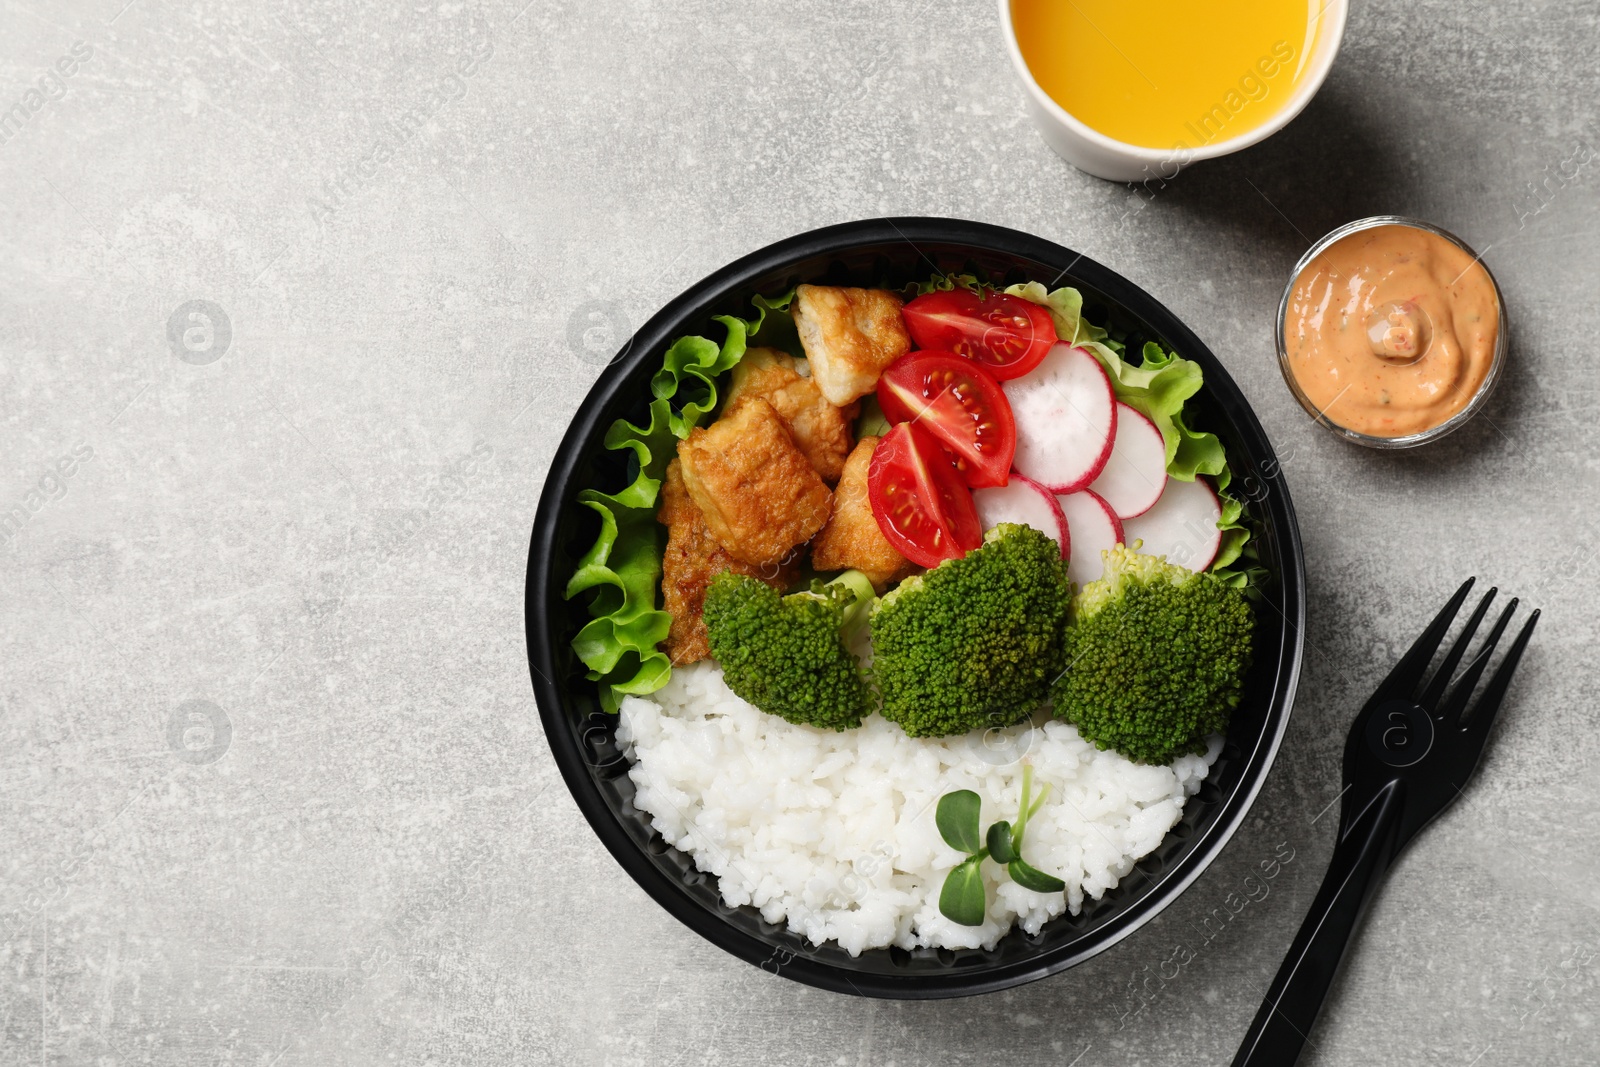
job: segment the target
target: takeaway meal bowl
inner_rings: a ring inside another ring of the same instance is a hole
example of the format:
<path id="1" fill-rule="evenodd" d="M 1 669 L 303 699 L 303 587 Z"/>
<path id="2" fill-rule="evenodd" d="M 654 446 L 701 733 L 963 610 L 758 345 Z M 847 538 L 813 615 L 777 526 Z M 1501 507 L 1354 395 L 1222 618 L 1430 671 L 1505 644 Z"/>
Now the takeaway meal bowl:
<path id="1" fill-rule="evenodd" d="M 533 525 L 526 579 L 525 623 L 530 672 L 539 712 L 554 759 L 575 801 L 602 843 L 645 892 L 690 928 L 740 959 L 793 980 L 842 993 L 909 1000 L 962 996 L 1009 988 L 1067 969 L 1111 947 L 1154 917 L 1199 878 L 1243 821 L 1273 764 L 1291 712 L 1302 655 L 1305 566 L 1292 504 L 1271 444 L 1233 379 L 1196 335 L 1153 297 L 1109 269 L 1062 246 L 1017 231 L 975 222 L 932 218 L 890 218 L 845 223 L 790 237 L 741 258 L 686 289 L 643 325 L 608 364 L 575 414 L 553 458 Z M 1217 433 L 1227 449 L 1233 474 L 1232 491 L 1247 502 L 1262 579 L 1254 662 L 1217 762 L 1164 841 L 1101 899 L 1047 923 L 1036 936 L 1015 928 L 992 949 L 872 949 L 853 957 L 832 941 L 818 946 L 747 906 L 729 907 L 719 899 L 715 877 L 697 870 L 690 857 L 667 844 L 634 805 L 629 765 L 613 738 L 617 718 L 602 711 L 596 686 L 570 647 L 573 635 L 590 618 L 581 597 L 570 601 L 562 595 L 579 557 L 594 543 L 599 518 L 576 499 L 585 487 L 612 491 L 627 482 L 626 454 L 604 449 L 605 430 L 619 417 L 645 422 L 650 380 L 667 346 L 682 334 L 718 333 L 712 315 L 748 315 L 752 295 L 779 293 L 800 282 L 891 287 L 926 278 L 936 271 L 968 273 L 998 285 L 1027 280 L 1079 288 L 1087 317 L 1125 333 L 1130 353 L 1151 339 L 1202 365 L 1206 386 L 1194 400 L 1193 427 Z"/>

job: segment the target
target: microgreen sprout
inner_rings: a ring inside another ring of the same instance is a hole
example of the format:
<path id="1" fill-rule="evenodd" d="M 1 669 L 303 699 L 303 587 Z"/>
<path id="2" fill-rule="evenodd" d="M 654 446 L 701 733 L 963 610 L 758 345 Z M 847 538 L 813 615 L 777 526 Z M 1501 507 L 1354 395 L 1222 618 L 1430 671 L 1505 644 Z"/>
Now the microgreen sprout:
<path id="1" fill-rule="evenodd" d="M 1019 812 L 1014 824 L 1003 819 L 994 823 L 980 836 L 981 797 L 972 790 L 958 790 L 942 796 L 936 808 L 936 824 L 945 843 L 968 856 L 947 875 L 939 899 L 940 913 L 957 924 L 976 927 L 983 924 L 988 904 L 981 874 L 981 862 L 987 857 L 1004 866 L 1014 882 L 1034 892 L 1051 893 L 1064 891 L 1066 883 L 1027 864 L 1021 857 L 1024 833 L 1029 819 L 1042 807 L 1049 790 L 1048 782 L 1032 797 L 1032 766 L 1024 762 Z"/>

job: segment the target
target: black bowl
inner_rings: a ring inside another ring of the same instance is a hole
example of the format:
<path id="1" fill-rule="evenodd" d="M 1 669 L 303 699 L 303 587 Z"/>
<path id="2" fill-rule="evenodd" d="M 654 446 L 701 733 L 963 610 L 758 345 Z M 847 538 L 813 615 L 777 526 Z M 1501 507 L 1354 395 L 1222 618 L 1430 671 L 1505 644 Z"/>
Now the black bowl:
<path id="1" fill-rule="evenodd" d="M 839 992 L 891 998 L 936 998 L 994 991 L 1044 977 L 1084 961 L 1132 933 L 1183 892 L 1217 856 L 1244 818 L 1271 767 L 1288 722 L 1302 655 L 1305 565 L 1292 506 L 1270 443 L 1246 401 L 1224 368 L 1193 333 L 1151 296 L 1110 270 L 1066 248 L 1019 232 L 968 221 L 901 217 L 846 223 L 795 236 L 743 257 L 689 288 L 646 323 L 598 380 L 574 418 L 551 465 L 533 528 L 526 584 L 526 631 L 533 686 L 553 755 L 578 806 L 612 855 L 647 893 L 692 929 L 730 953 L 794 980 Z M 1099 901 L 1086 901 L 1082 914 L 1059 916 L 1034 937 L 1013 929 L 993 950 L 874 949 L 853 957 L 831 942 L 819 947 L 763 919 L 754 907 L 729 908 L 719 900 L 715 877 L 697 871 L 688 856 L 667 845 L 632 804 L 634 790 L 612 736 L 615 719 L 600 710 L 596 688 L 569 647 L 571 638 L 588 617 L 583 605 L 562 599 L 564 584 L 598 529 L 595 514 L 575 502 L 586 486 L 612 491 L 627 481 L 622 459 L 600 443 L 614 418 L 644 421 L 650 378 L 670 342 L 684 333 L 721 334 L 710 318 L 717 314 L 749 315 L 752 295 L 779 292 L 801 281 L 872 286 L 922 280 L 936 270 L 971 273 L 1000 285 L 1027 280 L 1079 288 L 1090 320 L 1124 333 L 1133 352 L 1144 339 L 1156 340 L 1203 365 L 1206 387 L 1194 401 L 1193 425 L 1222 437 L 1234 472 L 1234 490 L 1248 499 L 1260 565 L 1265 569 L 1254 666 L 1217 764 L 1162 845 Z"/>

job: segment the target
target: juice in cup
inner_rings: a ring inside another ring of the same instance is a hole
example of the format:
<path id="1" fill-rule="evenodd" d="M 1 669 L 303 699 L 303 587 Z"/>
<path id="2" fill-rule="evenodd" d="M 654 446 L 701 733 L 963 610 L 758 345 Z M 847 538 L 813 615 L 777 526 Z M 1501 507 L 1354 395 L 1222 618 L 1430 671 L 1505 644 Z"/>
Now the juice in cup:
<path id="1" fill-rule="evenodd" d="M 1319 28 L 1321 7 L 1313 0 L 1230 0 L 1226 3 L 1181 0 L 1012 0 L 1012 18 L 1019 50 L 1039 86 L 1068 113 L 1099 132 L 1125 144 L 1155 149 L 1193 150 L 1242 135 L 1268 122 L 1289 100 L 1305 74 Z"/>

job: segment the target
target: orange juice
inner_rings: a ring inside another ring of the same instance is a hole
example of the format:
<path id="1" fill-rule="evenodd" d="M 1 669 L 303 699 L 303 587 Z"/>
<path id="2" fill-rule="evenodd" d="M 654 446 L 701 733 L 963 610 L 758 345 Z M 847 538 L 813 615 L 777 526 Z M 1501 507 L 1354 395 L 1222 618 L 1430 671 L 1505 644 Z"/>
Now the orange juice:
<path id="1" fill-rule="evenodd" d="M 1039 86 L 1066 111 L 1099 132 L 1124 143 L 1155 149 L 1194 149 L 1243 134 L 1267 122 L 1286 104 L 1305 72 L 1318 29 L 1320 0 L 1012 0 L 1013 24 L 1022 55 Z"/>

